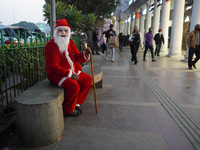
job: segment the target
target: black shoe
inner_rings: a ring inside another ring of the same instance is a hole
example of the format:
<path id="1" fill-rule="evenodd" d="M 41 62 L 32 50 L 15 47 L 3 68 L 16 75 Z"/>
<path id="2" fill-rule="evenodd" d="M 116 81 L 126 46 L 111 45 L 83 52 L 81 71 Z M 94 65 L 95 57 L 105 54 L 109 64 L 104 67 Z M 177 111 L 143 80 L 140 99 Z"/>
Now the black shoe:
<path id="1" fill-rule="evenodd" d="M 146 61 L 146 59 L 143 59 L 143 61 Z"/>
<path id="2" fill-rule="evenodd" d="M 81 110 L 79 106 L 76 106 L 75 109 L 76 110 L 80 111 L 81 115 L 82 113 L 82 108 Z"/>
<path id="3" fill-rule="evenodd" d="M 153 59 L 152 58 L 152 62 L 157 60 Z"/>
<path id="4" fill-rule="evenodd" d="M 194 62 L 193 64 L 192 62 L 192 66 L 196 69 L 197 69 Z"/>
<path id="5" fill-rule="evenodd" d="M 136 63 L 138 62 L 134 62 L 134 65 L 138 64 Z"/>
<path id="6" fill-rule="evenodd" d="M 191 70 L 192 70 L 192 67 L 187 68 Z"/>
<path id="7" fill-rule="evenodd" d="M 76 117 L 82 114 L 81 113 L 80 111 L 75 109 L 73 113 L 69 114 L 64 114 L 64 116 L 72 117 Z"/>

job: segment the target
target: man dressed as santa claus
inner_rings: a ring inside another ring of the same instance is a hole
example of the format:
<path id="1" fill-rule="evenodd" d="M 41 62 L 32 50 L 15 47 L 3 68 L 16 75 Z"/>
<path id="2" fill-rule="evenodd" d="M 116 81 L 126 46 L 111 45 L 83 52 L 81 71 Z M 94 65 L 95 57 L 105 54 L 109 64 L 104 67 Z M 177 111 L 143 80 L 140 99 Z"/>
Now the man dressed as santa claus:
<path id="1" fill-rule="evenodd" d="M 49 81 L 55 85 L 61 87 L 65 88 L 65 99 L 63 103 L 63 109 L 64 115 L 75 117 L 83 113 L 81 109 L 80 110 L 80 105 L 83 104 L 90 90 L 92 84 L 92 80 L 91 76 L 83 72 L 81 67 L 79 63 L 84 63 L 89 59 L 90 55 L 89 55 L 91 51 L 90 48 L 85 49 L 84 51 L 80 53 L 75 44 L 70 38 L 71 33 L 71 29 L 68 24 L 66 19 L 57 20 L 56 25 L 54 29 L 54 38 L 47 43 L 45 47 L 45 56 L 47 76 Z"/>

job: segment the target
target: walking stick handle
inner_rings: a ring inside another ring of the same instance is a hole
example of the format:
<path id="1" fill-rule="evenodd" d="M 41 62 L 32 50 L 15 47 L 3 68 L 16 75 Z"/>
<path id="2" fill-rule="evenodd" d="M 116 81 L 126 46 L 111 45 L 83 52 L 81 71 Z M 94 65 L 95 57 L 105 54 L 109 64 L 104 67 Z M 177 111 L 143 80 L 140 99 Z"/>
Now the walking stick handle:
<path id="1" fill-rule="evenodd" d="M 94 96 L 95 103 L 96 115 L 98 111 L 97 104 L 96 90 L 94 78 L 94 74 L 93 63 L 93 58 L 92 53 L 90 50 L 90 54 L 91 68 L 92 78 L 93 82 Z M 87 48 L 87 43 L 85 43 L 85 48 Z"/>

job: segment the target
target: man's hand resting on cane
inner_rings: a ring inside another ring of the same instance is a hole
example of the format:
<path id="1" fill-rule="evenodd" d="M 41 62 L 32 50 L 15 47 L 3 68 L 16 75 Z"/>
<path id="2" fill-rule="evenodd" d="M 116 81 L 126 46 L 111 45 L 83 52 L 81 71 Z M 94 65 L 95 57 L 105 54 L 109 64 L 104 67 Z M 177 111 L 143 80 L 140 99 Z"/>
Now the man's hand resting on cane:
<path id="1" fill-rule="evenodd" d="M 85 49 L 85 54 L 88 59 L 88 55 L 91 53 L 91 49 L 89 47 Z"/>

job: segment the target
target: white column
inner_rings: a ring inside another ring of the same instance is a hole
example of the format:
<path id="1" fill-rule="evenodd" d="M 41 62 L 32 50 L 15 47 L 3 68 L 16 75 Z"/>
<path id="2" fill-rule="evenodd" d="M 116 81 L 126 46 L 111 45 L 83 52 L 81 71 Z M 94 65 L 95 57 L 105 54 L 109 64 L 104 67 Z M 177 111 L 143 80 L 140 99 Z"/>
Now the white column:
<path id="1" fill-rule="evenodd" d="M 130 34 L 132 32 L 133 24 L 132 25 L 133 19 L 133 14 L 131 12 L 131 14 L 130 27 Z"/>
<path id="2" fill-rule="evenodd" d="M 114 23 L 115 31 L 118 36 L 119 33 L 118 26 L 118 22 L 115 18 Z"/>
<path id="3" fill-rule="evenodd" d="M 128 29 L 127 31 L 128 27 L 128 20 L 126 16 L 125 30 L 125 35 L 129 34 L 127 33 Z"/>
<path id="4" fill-rule="evenodd" d="M 145 34 L 146 32 L 147 34 L 149 27 L 151 27 L 151 12 L 149 12 L 149 8 L 151 4 L 150 2 L 147 2 L 147 8 L 146 21 Z"/>
<path id="5" fill-rule="evenodd" d="M 193 29 L 194 30 L 196 24 L 200 24 L 200 18 L 199 13 L 200 15 L 200 0 L 193 0 L 192 14 L 190 28 L 190 33 Z M 188 53 L 189 49 L 187 47 L 186 57 L 181 61 L 187 62 L 188 60 Z"/>
<path id="6" fill-rule="evenodd" d="M 144 7 L 141 7 L 140 11 L 141 10 L 140 24 L 140 29 L 139 27 L 140 31 L 139 29 L 141 36 L 141 41 L 143 44 L 144 38 L 144 33 L 145 31 L 144 26 L 145 16 L 142 14 Z"/>
<path id="7" fill-rule="evenodd" d="M 135 13 L 133 13 L 133 14 L 132 27 L 131 31 L 132 33 L 135 25 L 135 20 L 136 22 L 135 17 Z"/>
<path id="8" fill-rule="evenodd" d="M 137 13 L 140 12 L 140 9 L 137 9 L 135 12 L 135 21 L 136 19 L 135 23 L 135 27 L 136 25 L 139 29 L 139 25 L 140 21 L 139 23 L 140 18 L 137 18 Z"/>
<path id="9" fill-rule="evenodd" d="M 142 7 L 140 8 L 141 12 L 140 21 L 140 25 L 139 30 L 143 37 L 144 33 L 144 26 L 145 16 L 143 14 L 144 7 Z"/>
<path id="10" fill-rule="evenodd" d="M 127 19 L 127 34 L 131 35 L 130 34 L 130 28 L 131 24 L 130 17 L 131 19 L 130 14 Z"/>
<path id="11" fill-rule="evenodd" d="M 170 8 L 170 1 L 168 1 L 164 0 L 162 4 L 161 19 L 161 27 L 164 38 L 165 43 L 162 45 L 161 50 L 162 53 L 166 53 L 167 55 L 168 51 L 168 40 L 169 24 Z"/>
<path id="12" fill-rule="evenodd" d="M 154 37 L 157 32 L 158 34 L 160 19 L 160 7 L 161 9 L 160 5 L 158 8 L 157 5 L 157 0 L 155 0 L 154 3 L 154 11 L 153 22 L 152 29 L 153 31 L 152 32 Z M 154 41 L 153 43 L 155 44 Z"/>
<path id="13" fill-rule="evenodd" d="M 120 18 L 120 25 L 119 32 L 122 32 L 122 20 Z"/>
<path id="14" fill-rule="evenodd" d="M 169 57 L 174 56 L 181 55 L 182 45 L 183 26 L 184 11 L 185 1 L 186 0 L 174 0 L 174 8 L 173 13 L 172 28 L 171 32 L 170 49 L 169 54 L 167 56 Z"/>
<path id="15" fill-rule="evenodd" d="M 125 28 L 126 22 L 125 24 L 126 18 L 124 18 L 123 31 L 124 36 L 126 34 L 125 32 Z"/>

